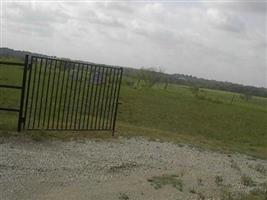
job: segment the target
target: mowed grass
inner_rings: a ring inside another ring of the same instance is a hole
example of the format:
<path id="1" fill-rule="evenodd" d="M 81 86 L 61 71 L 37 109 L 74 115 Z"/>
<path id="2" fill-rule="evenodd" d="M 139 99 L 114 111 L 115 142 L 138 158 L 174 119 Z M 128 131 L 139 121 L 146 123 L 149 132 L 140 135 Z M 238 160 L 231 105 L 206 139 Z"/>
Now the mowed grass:
<path id="1" fill-rule="evenodd" d="M 118 112 L 117 131 L 118 135 L 129 137 L 134 136 L 144 136 L 152 139 L 156 139 L 178 143 L 186 143 L 212 149 L 227 151 L 235 151 L 245 153 L 267 159 L 267 98 L 254 97 L 247 102 L 239 97 L 239 94 L 221 91 L 201 89 L 200 95 L 205 98 L 198 98 L 193 95 L 189 87 L 178 85 L 170 85 L 168 89 L 164 91 L 163 86 L 158 85 L 151 88 L 143 87 L 136 89 L 123 83 L 121 90 L 119 110 Z M 16 114 L 0 112 L 0 129 L 5 130 L 15 129 L 17 121 Z M 0 103 L 1 105 L 5 104 L 11 107 L 18 105 L 18 99 L 19 95 L 15 95 L 12 91 L 5 93 L 1 90 Z M 0 82 L 13 80 L 19 84 L 19 71 L 14 68 L 5 69 L 5 76 L 3 71 L 0 67 Z M 63 132 L 59 132 L 55 135 L 70 135 Z M 86 132 L 81 135 L 92 135 Z M 232 101 L 233 95 L 235 96 L 233 103 Z"/>
<path id="2" fill-rule="evenodd" d="M 19 66 L 12 66 L 0 65 L 0 84 L 5 84 L 10 85 L 21 86 L 23 68 Z M 10 89 L 0 88 L 0 107 L 9 108 L 18 108 L 19 106 L 20 94 L 20 90 L 14 89 Z M 14 112 L 10 112 L 0 111 L 0 130 L 16 130 L 17 122 L 17 118 L 18 114 Z M 20 62 L 24 62 L 23 61 L 18 59 L 12 58 L 0 58 L 0 61 Z"/>
<path id="3" fill-rule="evenodd" d="M 167 90 L 158 88 L 154 89 L 148 88 L 134 89 L 124 86 L 122 90 L 121 98 L 122 104 L 119 111 L 119 120 L 122 131 L 121 134 L 145 135 L 154 138 L 175 141 L 185 141 L 194 144 L 203 144 L 213 148 L 245 152 L 267 158 L 267 112 L 264 106 L 260 109 L 256 103 L 231 103 L 223 100 L 220 102 L 197 98 L 190 93 L 190 88 L 174 86 Z M 133 131 L 127 133 L 128 125 L 132 127 Z M 267 102 L 266 98 L 262 100 L 265 104 Z M 214 96 L 217 91 L 212 91 Z"/>

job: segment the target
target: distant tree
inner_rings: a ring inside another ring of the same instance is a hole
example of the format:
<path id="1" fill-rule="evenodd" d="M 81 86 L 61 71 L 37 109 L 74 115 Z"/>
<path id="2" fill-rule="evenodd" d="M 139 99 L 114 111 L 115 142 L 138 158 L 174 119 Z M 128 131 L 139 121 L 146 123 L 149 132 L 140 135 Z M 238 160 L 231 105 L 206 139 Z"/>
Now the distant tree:
<path id="1" fill-rule="evenodd" d="M 234 101 L 235 95 L 233 95 L 231 99 L 231 105 Z"/>
<path id="2" fill-rule="evenodd" d="M 150 87 L 154 86 L 155 84 L 160 82 L 161 78 L 159 74 L 155 68 L 141 68 L 140 71 L 139 69 L 135 75 L 136 80 L 137 78 L 137 82 L 136 87 L 139 87 L 142 80 L 145 86 Z"/>
<path id="3" fill-rule="evenodd" d="M 149 68 L 145 70 L 146 74 L 145 72 L 146 77 L 145 75 L 146 84 L 148 87 L 152 87 L 156 84 L 161 82 L 161 76 L 159 72 L 158 72 L 156 68 Z"/>
<path id="4" fill-rule="evenodd" d="M 242 94 L 241 93 L 240 98 L 246 101 L 248 101 L 252 99 L 252 95 L 251 95 L 247 93 L 243 93 L 245 94 Z"/>
<path id="5" fill-rule="evenodd" d="M 157 76 L 160 75 L 166 79 L 160 81 L 165 84 L 166 90 L 169 84 L 180 84 L 190 86 L 198 85 L 201 88 L 206 88 L 218 90 L 228 91 L 243 94 L 247 93 L 251 95 L 244 95 L 244 100 L 249 101 L 252 97 L 252 95 L 255 96 L 267 97 L 267 90 L 266 86 L 262 87 L 249 86 L 228 82 L 219 81 L 213 80 L 209 80 L 195 77 L 191 75 L 181 74 L 168 74 L 160 73 L 155 75 Z M 38 54 L 33 52 L 21 51 L 16 50 L 7 48 L 0 48 L 0 56 L 3 59 L 12 59 L 16 58 L 19 62 L 23 61 L 26 54 L 33 56 L 43 56 L 48 57 L 46 55 Z M 142 77 L 144 74 L 145 78 L 144 67 L 142 70 L 130 68 L 124 67 L 124 76 L 128 76 L 137 80 L 137 84 L 134 85 L 138 87 L 143 82 L 145 82 Z M 65 65 L 63 69 L 64 70 L 69 68 L 73 69 L 73 64 L 70 62 Z M 60 58 L 67 61 L 72 61 L 68 58 Z M 145 81 L 151 83 L 148 85 L 153 85 L 153 81 Z M 162 70 L 154 70 L 159 72 Z M 55 55 L 51 57 L 56 58 Z M 135 77 L 134 77 L 137 73 L 138 75 Z M 47 64 L 50 65 L 49 61 Z"/>
<path id="6" fill-rule="evenodd" d="M 190 89 L 192 93 L 195 97 L 198 97 L 199 96 L 200 88 L 197 86 L 192 86 Z"/>
<path id="7" fill-rule="evenodd" d="M 131 74 L 133 75 L 129 77 L 132 77 L 135 81 L 136 79 L 136 83 L 133 85 L 135 89 L 138 88 L 139 88 L 140 84 L 140 83 L 142 80 L 142 74 L 141 70 L 143 69 L 138 70 L 134 71 L 135 72 Z"/>
<path id="8" fill-rule="evenodd" d="M 169 80 L 168 76 L 165 76 L 164 79 L 164 84 L 165 82 L 164 89 L 167 90 L 169 85 Z"/>
<path id="9" fill-rule="evenodd" d="M 134 81 L 130 79 L 126 79 L 125 82 L 126 85 L 130 87 L 134 87 L 135 82 Z"/>
<path id="10" fill-rule="evenodd" d="M 164 73 L 165 70 L 161 67 L 159 67 L 157 73 L 158 71 L 159 81 L 159 82 L 163 84 L 164 86 L 165 91 L 167 89 L 168 89 L 169 84 L 170 80 L 170 76 L 168 74 Z"/>

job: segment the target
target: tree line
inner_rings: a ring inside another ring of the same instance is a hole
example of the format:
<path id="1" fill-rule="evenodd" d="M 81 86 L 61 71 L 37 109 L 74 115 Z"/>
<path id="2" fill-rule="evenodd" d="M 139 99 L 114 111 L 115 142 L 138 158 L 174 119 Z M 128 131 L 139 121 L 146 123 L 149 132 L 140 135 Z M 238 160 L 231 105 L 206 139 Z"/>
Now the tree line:
<path id="1" fill-rule="evenodd" d="M 251 86 L 247 86 L 235 83 L 204 79 L 195 77 L 190 75 L 178 74 L 170 74 L 164 73 L 164 69 L 159 67 L 157 68 L 146 68 L 136 69 L 124 67 L 124 76 L 132 78 L 136 82 L 135 85 L 137 87 L 144 85 L 148 87 L 151 87 L 156 84 L 159 83 L 163 84 L 164 89 L 167 89 L 169 84 L 178 84 L 201 88 L 213 89 L 232 92 L 239 93 L 246 99 L 250 99 L 250 96 L 254 96 L 267 97 L 267 88 Z M 41 54 L 24 51 L 15 50 L 8 48 L 0 48 L 0 56 L 9 57 L 15 57 L 23 60 L 26 54 L 40 56 L 47 56 Z M 62 58 L 66 60 L 71 60 L 66 58 Z M 48 56 L 51 57 L 57 58 L 54 56 Z M 127 84 L 133 84 L 132 82 Z"/>
<path id="2" fill-rule="evenodd" d="M 185 85 L 196 88 L 203 88 L 219 90 L 233 92 L 238 93 L 242 95 L 245 100 L 250 99 L 251 96 L 267 97 L 267 88 L 260 87 L 250 86 L 228 82 L 219 81 L 213 80 L 209 80 L 195 77 L 190 75 L 178 74 L 166 74 L 163 69 L 159 67 L 160 68 L 143 68 L 139 69 L 125 68 L 124 71 L 124 75 L 131 78 L 136 82 L 134 86 L 139 87 L 141 82 L 142 82 L 144 86 L 151 87 L 158 83 L 163 84 L 164 89 L 167 89 L 169 84 L 176 84 Z"/>

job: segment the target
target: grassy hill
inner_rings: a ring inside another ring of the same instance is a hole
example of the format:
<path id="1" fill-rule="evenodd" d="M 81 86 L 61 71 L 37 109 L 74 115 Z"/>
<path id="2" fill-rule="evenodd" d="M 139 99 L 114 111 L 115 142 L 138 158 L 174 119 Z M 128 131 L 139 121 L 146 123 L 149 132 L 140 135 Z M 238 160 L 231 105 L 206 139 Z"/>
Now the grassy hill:
<path id="1" fill-rule="evenodd" d="M 226 151 L 236 151 L 246 153 L 264 158 L 267 158 L 267 98 L 258 97 L 254 97 L 248 101 L 240 98 L 239 94 L 216 90 L 210 90 L 201 88 L 199 96 L 195 96 L 191 91 L 191 87 L 174 84 L 169 85 L 166 91 L 162 85 L 156 85 L 152 87 L 141 87 L 137 89 L 127 85 L 124 80 L 122 87 L 118 117 L 117 132 L 123 136 L 145 136 L 150 138 L 170 141 L 175 142 L 184 142 L 199 146 L 208 147 L 214 149 Z M 8 83 L 20 85 L 22 70 L 18 67 L 0 67 L 0 84 Z M 0 106 L 16 107 L 19 102 L 19 92 L 14 90 L 0 89 Z M 0 130 L 7 130 L 16 129 L 17 118 L 15 113 L 0 112 Z M 63 131 L 55 134 L 65 134 Z M 92 133 L 82 133 L 86 135 Z"/>

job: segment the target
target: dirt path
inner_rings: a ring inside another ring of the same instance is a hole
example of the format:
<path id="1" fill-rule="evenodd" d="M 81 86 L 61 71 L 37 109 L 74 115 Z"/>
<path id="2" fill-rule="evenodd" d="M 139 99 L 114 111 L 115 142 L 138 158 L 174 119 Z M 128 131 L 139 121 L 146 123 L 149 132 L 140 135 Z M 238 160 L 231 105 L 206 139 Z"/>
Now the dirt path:
<path id="1" fill-rule="evenodd" d="M 240 192 L 245 193 L 258 187 L 267 182 L 266 172 L 267 168 L 267 160 L 253 159 L 244 155 L 236 154 L 227 155 L 215 152 L 205 151 L 184 145 L 176 145 L 168 143 L 153 142 L 140 138 L 125 139 L 124 138 L 108 141 L 91 140 L 66 142 L 56 141 L 38 142 L 13 139 L 2 139 L 0 146 L 0 199 L 97 199 L 110 200 L 114 199 L 121 200 L 141 199 L 148 200 L 207 199 L 220 199 L 227 192 L 235 193 Z"/>

